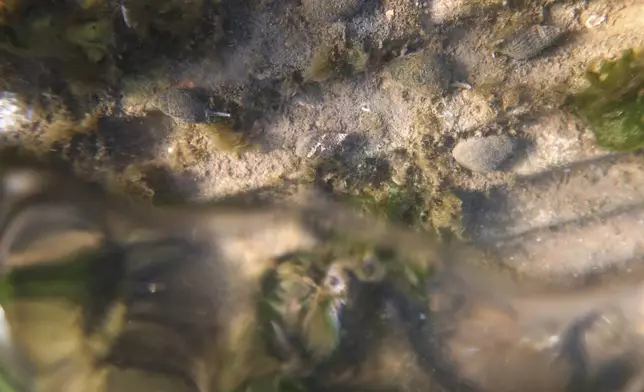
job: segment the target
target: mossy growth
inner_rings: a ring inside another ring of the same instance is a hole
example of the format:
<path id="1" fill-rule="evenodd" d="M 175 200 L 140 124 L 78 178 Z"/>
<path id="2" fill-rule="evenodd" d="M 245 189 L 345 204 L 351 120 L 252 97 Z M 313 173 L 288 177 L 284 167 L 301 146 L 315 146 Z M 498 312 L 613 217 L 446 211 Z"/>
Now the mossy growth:
<path id="1" fill-rule="evenodd" d="M 427 198 L 420 190 L 407 186 L 399 186 L 388 183 L 384 190 L 363 190 L 357 195 L 347 195 L 343 197 L 346 202 L 360 210 L 376 216 L 382 217 L 392 222 L 415 228 L 419 228 L 434 233 L 439 240 L 448 241 L 452 239 L 465 240 L 462 223 L 462 202 L 457 196 L 450 192 L 439 192 Z"/>
<path id="2" fill-rule="evenodd" d="M 355 195 L 348 195 L 344 197 L 347 203 L 364 212 L 385 218 L 393 222 L 400 223 L 410 226 L 416 226 L 421 223 L 423 202 L 419 194 L 407 188 L 401 187 L 394 184 L 388 184 L 387 188 L 382 190 L 365 189 Z"/>
<path id="3" fill-rule="evenodd" d="M 97 20 L 84 23 L 80 23 L 70 26 L 65 33 L 67 41 L 82 48 L 88 60 L 94 63 L 99 62 L 109 54 L 110 48 L 114 46 L 114 39 L 111 21 L 107 20 Z"/>
<path id="4" fill-rule="evenodd" d="M 330 45 L 323 45 L 318 47 L 313 58 L 312 59 L 310 64 L 306 69 L 303 76 L 306 81 L 318 82 L 322 82 L 331 78 L 335 74 L 339 72 L 341 63 L 338 49 L 334 46 Z"/>
<path id="5" fill-rule="evenodd" d="M 221 152 L 227 152 L 239 154 L 252 150 L 256 147 L 247 141 L 244 133 L 234 129 L 231 125 L 226 122 L 215 123 L 194 124 L 195 128 L 206 136 L 217 150 Z"/>
<path id="6" fill-rule="evenodd" d="M 612 59 L 604 59 L 593 65 L 586 71 L 585 76 L 590 85 L 583 91 L 573 96 L 573 104 L 576 111 L 590 126 L 599 145 L 609 150 L 624 151 L 634 150 L 644 146 L 644 47 L 636 50 L 632 49 L 623 51 L 619 57 Z"/>
<path id="7" fill-rule="evenodd" d="M 88 113 L 80 119 L 75 118 L 61 102 L 54 102 L 54 105 L 49 107 L 50 112 L 46 113 L 44 108 L 37 108 L 34 111 L 34 117 L 39 125 L 39 132 L 32 137 L 34 138 L 24 145 L 27 150 L 36 156 L 43 157 L 50 154 L 59 147 L 68 145 L 75 135 L 91 133 L 97 129 L 100 113 L 96 112 Z"/>
<path id="8" fill-rule="evenodd" d="M 464 239 L 461 215 L 462 202 L 454 193 L 446 191 L 441 177 L 449 170 L 449 160 L 432 159 L 430 156 L 420 160 L 416 158 L 416 164 L 410 161 L 411 166 L 404 177 L 394 182 L 392 170 L 387 159 L 381 157 L 381 161 L 364 158 L 359 163 L 343 161 L 342 154 L 336 154 L 331 157 L 310 163 L 305 180 L 330 193 L 337 201 L 345 203 L 359 211 L 394 223 L 432 233 L 442 240 Z M 424 129 L 433 123 L 431 116 L 427 116 L 424 123 Z M 421 168 L 418 161 L 427 162 L 427 167 Z"/>
<path id="9" fill-rule="evenodd" d="M 439 192 L 428 202 L 428 223 L 432 226 L 434 230 L 441 239 L 446 239 L 454 237 L 460 240 L 465 239 L 462 221 L 462 200 L 451 192 Z"/>
<path id="10" fill-rule="evenodd" d="M 367 67 L 370 59 L 369 54 L 365 51 L 361 45 L 349 45 L 341 39 L 336 42 L 324 42 L 318 46 L 309 66 L 304 70 L 303 75 L 305 81 L 314 82 L 323 82 L 337 76 L 344 75 L 350 75 L 364 71 Z"/>
<path id="11" fill-rule="evenodd" d="M 89 61 L 91 63 L 97 63 L 107 56 L 114 45 L 113 25 L 110 11 L 105 7 L 100 7 L 89 10 L 76 8 L 70 5 L 61 6 L 46 3 L 35 6 L 16 10 L 3 26 L 0 49 L 23 58 L 55 58 L 61 60 Z"/>
<path id="12" fill-rule="evenodd" d="M 107 172 L 107 177 L 105 181 L 105 187 L 108 192 L 123 196 L 126 200 L 134 202 L 151 202 L 155 196 L 155 192 L 146 182 L 146 169 L 140 165 L 130 165 L 121 172 L 111 171 Z"/>

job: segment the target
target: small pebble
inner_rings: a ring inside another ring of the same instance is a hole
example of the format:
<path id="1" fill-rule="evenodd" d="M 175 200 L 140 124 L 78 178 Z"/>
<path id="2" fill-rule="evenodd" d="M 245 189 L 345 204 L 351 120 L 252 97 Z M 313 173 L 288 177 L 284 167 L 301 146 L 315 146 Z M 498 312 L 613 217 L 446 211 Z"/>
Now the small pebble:
<path id="1" fill-rule="evenodd" d="M 497 170 L 506 160 L 512 156 L 516 147 L 514 140 L 507 136 L 502 135 L 500 136 L 492 136 L 477 138 L 472 138 L 460 141 L 454 149 L 452 154 L 457 163 L 470 170 L 478 172 L 492 172 Z"/>

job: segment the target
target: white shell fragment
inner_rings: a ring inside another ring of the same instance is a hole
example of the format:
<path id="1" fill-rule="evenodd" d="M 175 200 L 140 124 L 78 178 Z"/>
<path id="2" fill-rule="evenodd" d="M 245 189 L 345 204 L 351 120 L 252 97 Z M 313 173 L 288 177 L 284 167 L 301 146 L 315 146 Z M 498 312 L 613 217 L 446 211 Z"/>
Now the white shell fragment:
<path id="1" fill-rule="evenodd" d="M 349 135 L 346 133 L 341 133 L 329 132 L 323 133 L 311 132 L 300 137 L 297 142 L 295 152 L 300 158 L 311 159 L 330 156 L 345 139 Z"/>
<path id="2" fill-rule="evenodd" d="M 584 24 L 589 29 L 598 27 L 599 26 L 604 23 L 607 19 L 606 15 L 598 15 L 594 14 L 589 16 L 586 20 Z"/>

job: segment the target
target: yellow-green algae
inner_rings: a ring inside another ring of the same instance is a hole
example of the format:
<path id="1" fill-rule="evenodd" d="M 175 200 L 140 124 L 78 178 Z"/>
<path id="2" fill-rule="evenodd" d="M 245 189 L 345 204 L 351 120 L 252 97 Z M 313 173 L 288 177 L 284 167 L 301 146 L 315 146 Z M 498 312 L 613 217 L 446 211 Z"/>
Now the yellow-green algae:
<path id="1" fill-rule="evenodd" d="M 585 76 L 590 85 L 585 90 L 573 96 L 573 102 L 577 112 L 589 125 L 592 130 L 599 145 L 609 150 L 624 151 L 634 150 L 644 146 L 644 48 L 624 50 L 619 57 L 612 59 L 604 59 L 590 67 L 586 72 Z"/>

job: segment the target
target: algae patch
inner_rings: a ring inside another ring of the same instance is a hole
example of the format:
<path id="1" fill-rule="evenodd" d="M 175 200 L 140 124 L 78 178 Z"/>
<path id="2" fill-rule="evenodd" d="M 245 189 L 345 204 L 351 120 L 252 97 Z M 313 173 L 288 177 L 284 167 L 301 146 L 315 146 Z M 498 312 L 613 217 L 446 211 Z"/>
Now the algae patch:
<path id="1" fill-rule="evenodd" d="M 368 53 L 360 43 L 348 41 L 346 35 L 346 27 L 340 23 L 335 23 L 328 27 L 323 33 L 321 39 L 309 64 L 303 71 L 303 76 L 305 81 L 314 82 L 323 82 L 337 76 L 350 75 L 364 71 L 368 66 L 370 58 Z"/>
<path id="2" fill-rule="evenodd" d="M 253 148 L 253 146 L 246 141 L 244 133 L 240 131 L 237 131 L 227 124 L 223 123 L 207 123 L 203 124 L 196 124 L 195 127 L 198 131 L 206 135 L 216 149 L 221 152 L 243 153 Z"/>
<path id="3" fill-rule="evenodd" d="M 603 59 L 589 68 L 586 72 L 586 78 L 590 86 L 573 97 L 573 103 L 577 112 L 590 126 L 599 145 L 607 149 L 619 151 L 629 151 L 644 147 L 644 49 L 635 49 L 624 50 L 619 57 L 614 59 Z"/>
<path id="4" fill-rule="evenodd" d="M 427 50 L 423 50 L 397 59 L 391 62 L 385 69 L 385 75 L 392 79 L 401 85 L 406 88 L 415 90 L 421 93 L 427 93 L 431 95 L 441 95 L 445 90 L 450 77 L 446 73 L 446 69 L 437 55 Z"/>

